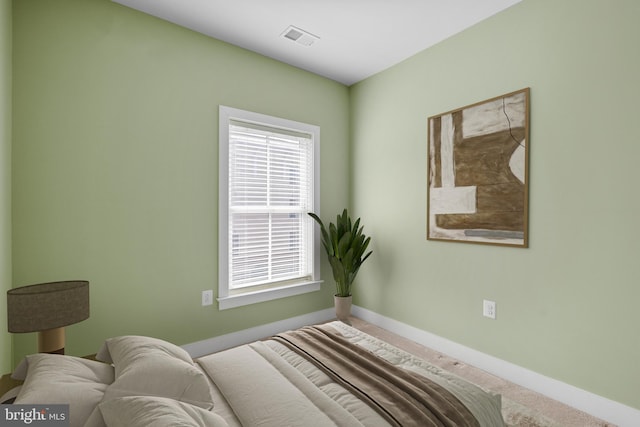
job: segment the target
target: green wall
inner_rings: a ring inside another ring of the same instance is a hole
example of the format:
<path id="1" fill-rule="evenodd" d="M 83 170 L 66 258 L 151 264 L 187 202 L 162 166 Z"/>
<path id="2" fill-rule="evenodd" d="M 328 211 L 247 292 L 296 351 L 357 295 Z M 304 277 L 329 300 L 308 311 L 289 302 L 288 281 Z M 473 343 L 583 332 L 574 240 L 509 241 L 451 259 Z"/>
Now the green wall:
<path id="1" fill-rule="evenodd" d="M 11 115 L 11 92 L 12 62 L 11 58 L 12 46 L 12 0 L 0 0 L 0 372 L 4 373 L 11 370 L 11 336 L 7 333 L 6 298 L 6 291 L 11 288 L 12 279 L 11 270 Z"/>
<path id="2" fill-rule="evenodd" d="M 527 0 L 355 86 L 351 89 L 352 174 L 351 205 L 374 237 L 373 260 L 361 270 L 355 304 L 540 373 L 640 409 L 640 341 L 638 337 L 640 289 L 640 230 L 635 224 L 640 212 L 637 170 L 640 147 L 634 127 L 637 121 L 640 77 L 640 4 L 635 0 L 565 0 Z M 530 249 L 426 241 L 427 117 L 526 87 L 531 87 L 530 176 Z M 497 321 L 481 317 L 483 298 L 497 301 Z"/>
<path id="3" fill-rule="evenodd" d="M 348 201 L 348 87 L 199 34 L 105 0 L 22 0 L 14 2 L 14 39 L 13 250 L 14 286 L 64 279 L 88 279 L 91 283 L 91 319 L 67 328 L 67 353 L 79 355 L 95 352 L 106 337 L 122 334 L 146 334 L 182 344 L 331 307 L 331 285 L 318 292 L 219 312 L 217 306 L 201 307 L 201 290 L 217 288 L 218 105 L 222 104 L 321 126 L 321 163 L 331 166 L 331 173 L 324 174 L 320 185 L 323 212 L 338 212 Z M 35 335 L 15 335 L 15 361 L 36 348 Z"/>

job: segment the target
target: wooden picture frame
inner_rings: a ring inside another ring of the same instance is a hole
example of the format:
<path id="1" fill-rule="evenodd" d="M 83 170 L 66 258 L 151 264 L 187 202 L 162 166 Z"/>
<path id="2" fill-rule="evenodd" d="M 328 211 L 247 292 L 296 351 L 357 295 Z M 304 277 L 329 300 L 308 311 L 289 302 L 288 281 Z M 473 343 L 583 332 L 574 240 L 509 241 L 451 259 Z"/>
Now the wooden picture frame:
<path id="1" fill-rule="evenodd" d="M 427 239 L 524 247 L 528 247 L 528 157 L 529 149 L 529 87 L 428 118 L 428 173 L 427 196 Z"/>

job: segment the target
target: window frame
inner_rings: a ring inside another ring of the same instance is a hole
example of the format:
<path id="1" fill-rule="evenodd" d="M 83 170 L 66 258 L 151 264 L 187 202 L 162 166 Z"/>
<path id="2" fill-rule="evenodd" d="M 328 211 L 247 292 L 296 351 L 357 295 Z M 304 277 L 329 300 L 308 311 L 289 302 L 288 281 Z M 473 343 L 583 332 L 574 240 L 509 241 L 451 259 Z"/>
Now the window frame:
<path id="1" fill-rule="evenodd" d="M 262 126 L 269 128 L 292 132 L 303 133 L 311 135 L 312 141 L 313 162 L 312 211 L 318 213 L 320 209 L 320 130 L 319 126 L 220 105 L 219 110 L 219 189 L 218 200 L 219 204 L 218 229 L 218 295 L 217 299 L 219 310 L 227 309 L 301 294 L 320 290 L 321 281 L 320 276 L 320 243 L 318 227 L 313 226 L 311 250 L 312 250 L 312 268 L 311 279 L 277 286 L 259 287 L 254 290 L 248 289 L 244 291 L 231 290 L 229 286 L 229 170 L 229 127 L 232 121 Z M 308 215 L 306 221 L 314 221 Z"/>

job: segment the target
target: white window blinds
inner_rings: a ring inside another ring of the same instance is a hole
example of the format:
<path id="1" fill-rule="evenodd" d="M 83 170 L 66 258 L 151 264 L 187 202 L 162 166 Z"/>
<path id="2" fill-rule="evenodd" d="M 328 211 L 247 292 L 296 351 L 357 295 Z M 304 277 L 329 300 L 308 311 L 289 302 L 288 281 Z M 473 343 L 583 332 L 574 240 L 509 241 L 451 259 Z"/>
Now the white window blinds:
<path id="1" fill-rule="evenodd" d="M 306 213 L 313 211 L 314 189 L 313 135 L 246 122 L 231 120 L 229 124 L 228 203 L 228 288 L 230 293 L 243 291 L 247 288 L 277 286 L 311 279 L 313 272 L 313 226 Z"/>

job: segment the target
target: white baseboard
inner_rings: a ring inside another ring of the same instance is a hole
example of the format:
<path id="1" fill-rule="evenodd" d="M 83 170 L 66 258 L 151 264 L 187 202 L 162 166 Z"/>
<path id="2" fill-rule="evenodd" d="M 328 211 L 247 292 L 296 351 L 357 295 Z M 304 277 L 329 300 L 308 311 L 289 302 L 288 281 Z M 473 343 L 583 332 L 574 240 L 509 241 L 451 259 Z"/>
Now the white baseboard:
<path id="1" fill-rule="evenodd" d="M 278 333 L 308 325 L 329 321 L 335 318 L 335 308 L 327 309 L 271 323 L 227 334 L 196 342 L 181 346 L 194 358 L 258 340 L 271 336 Z"/>
<path id="2" fill-rule="evenodd" d="M 640 410 L 619 403 L 578 388 L 478 351 L 438 336 L 357 306 L 352 306 L 352 312 L 354 316 L 401 336 L 428 347 L 497 376 L 566 404 L 587 413 L 622 427 L 631 427 L 640 426 Z"/>

